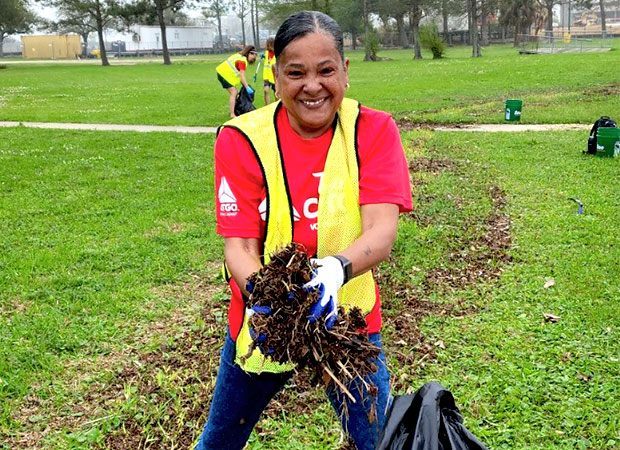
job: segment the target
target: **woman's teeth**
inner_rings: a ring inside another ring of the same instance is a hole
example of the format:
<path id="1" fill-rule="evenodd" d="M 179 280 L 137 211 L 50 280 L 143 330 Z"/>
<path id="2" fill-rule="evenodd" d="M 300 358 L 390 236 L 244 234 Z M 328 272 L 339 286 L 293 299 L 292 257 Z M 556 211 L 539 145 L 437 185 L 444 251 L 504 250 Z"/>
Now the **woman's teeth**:
<path id="1" fill-rule="evenodd" d="M 319 100 L 313 101 L 303 101 L 303 103 L 309 106 L 315 106 L 320 104 L 324 102 L 325 100 L 324 98 Z"/>

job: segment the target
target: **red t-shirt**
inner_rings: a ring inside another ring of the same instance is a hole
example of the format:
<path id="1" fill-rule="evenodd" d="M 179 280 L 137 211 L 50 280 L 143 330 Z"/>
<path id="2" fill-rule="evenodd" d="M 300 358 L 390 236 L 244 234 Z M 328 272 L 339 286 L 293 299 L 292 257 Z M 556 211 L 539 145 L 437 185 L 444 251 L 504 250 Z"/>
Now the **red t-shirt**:
<path id="1" fill-rule="evenodd" d="M 263 176 L 256 157 L 246 139 L 234 129 L 223 128 L 215 143 L 215 170 L 217 221 L 217 233 L 225 237 L 255 238 L 263 240 L 266 214 L 266 191 Z M 401 212 L 411 211 L 412 203 L 408 169 L 398 129 L 389 114 L 362 106 L 358 124 L 359 187 L 360 205 L 382 203 L 397 204 Z M 286 111 L 282 105 L 276 120 L 293 208 L 294 218 L 293 241 L 304 245 L 310 255 L 315 255 L 317 247 L 318 187 L 334 131 L 330 128 L 324 135 L 314 139 L 304 139 L 295 132 L 290 125 Z M 235 340 L 242 323 L 244 305 L 240 290 L 231 279 L 232 296 L 229 311 L 229 324 L 231 335 Z M 368 326 L 367 331 L 371 333 L 380 331 L 381 321 L 379 292 L 377 288 L 377 302 L 373 311 L 366 316 Z"/>
<path id="2" fill-rule="evenodd" d="M 235 62 L 235 66 L 237 70 L 242 71 L 242 70 L 246 70 L 246 64 L 244 61 L 240 60 L 239 60 Z"/>

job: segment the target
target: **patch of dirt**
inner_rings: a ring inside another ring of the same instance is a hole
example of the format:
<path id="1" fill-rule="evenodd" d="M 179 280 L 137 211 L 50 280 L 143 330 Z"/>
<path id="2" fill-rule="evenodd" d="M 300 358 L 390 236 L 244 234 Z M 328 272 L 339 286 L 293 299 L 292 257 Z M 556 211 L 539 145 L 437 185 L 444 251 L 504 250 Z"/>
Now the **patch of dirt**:
<path id="1" fill-rule="evenodd" d="M 498 185 L 490 185 L 488 192 L 492 202 L 492 212 L 481 223 L 469 225 L 484 231 L 479 238 L 459 243 L 458 249 L 450 254 L 448 260 L 448 268 L 437 268 L 427 274 L 423 284 L 426 290 L 444 291 L 449 290 L 458 290 L 499 277 L 505 264 L 511 263 L 511 257 L 508 252 L 511 246 L 510 227 L 510 217 L 503 211 L 507 201 L 503 190 Z"/>
<path id="2" fill-rule="evenodd" d="M 433 174 L 437 174 L 443 171 L 451 169 L 455 164 L 450 160 L 445 158 L 436 158 L 416 157 L 409 161 L 409 170 L 415 173 L 418 172 L 427 172 Z"/>
<path id="3" fill-rule="evenodd" d="M 588 97 L 593 94 L 603 96 L 620 96 L 620 83 L 616 82 L 614 83 L 605 84 L 590 88 L 582 92 L 582 95 Z"/>
<path id="4" fill-rule="evenodd" d="M 410 119 L 406 118 L 400 118 L 394 119 L 400 131 L 408 131 L 424 129 L 425 130 L 435 130 L 431 124 L 425 123 L 416 122 Z"/>
<path id="5" fill-rule="evenodd" d="M 18 296 L 17 296 L 9 300 L 7 305 L 0 304 L 0 317 L 9 319 L 18 314 L 23 314 L 27 312 L 32 306 L 32 301 L 24 299 Z"/>

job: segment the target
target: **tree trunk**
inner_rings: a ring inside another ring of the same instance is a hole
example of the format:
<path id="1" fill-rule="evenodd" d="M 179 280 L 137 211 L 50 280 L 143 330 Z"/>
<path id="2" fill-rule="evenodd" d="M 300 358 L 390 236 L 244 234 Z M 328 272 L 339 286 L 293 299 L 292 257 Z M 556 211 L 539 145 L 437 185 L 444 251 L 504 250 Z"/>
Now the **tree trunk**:
<path id="1" fill-rule="evenodd" d="M 366 41 L 369 36 L 369 20 L 368 13 L 369 15 L 367 4 L 367 0 L 363 0 L 363 4 L 364 26 L 364 32 L 365 54 L 364 61 L 368 61 L 372 59 L 370 48 Z"/>
<path id="2" fill-rule="evenodd" d="M 552 38 L 553 36 L 553 11 L 554 1 L 552 0 L 547 0 L 546 7 L 547 5 L 547 14 L 546 33 L 548 38 Z"/>
<path id="3" fill-rule="evenodd" d="M 89 32 L 85 32 L 81 35 L 83 42 L 83 44 L 81 56 L 85 58 L 87 58 L 88 54 L 88 38 Z"/>
<path id="4" fill-rule="evenodd" d="M 449 26 L 448 21 L 449 17 L 448 13 L 447 0 L 442 0 L 442 9 L 441 11 L 443 23 L 443 29 L 444 39 L 448 45 L 451 45 L 451 38 L 449 30 Z"/>
<path id="5" fill-rule="evenodd" d="M 352 40 L 352 49 L 355 50 L 356 50 L 356 44 L 357 34 L 353 31 L 351 32 Z"/>
<path id="6" fill-rule="evenodd" d="M 0 58 L 4 57 L 3 47 L 4 37 L 5 39 L 4 33 L 0 32 Z"/>
<path id="7" fill-rule="evenodd" d="M 96 18 L 95 18 L 97 26 L 97 31 L 99 42 L 99 46 L 101 62 L 102 66 L 108 66 L 110 65 L 107 57 L 103 33 L 103 19 L 101 11 L 101 5 L 99 1 L 96 1 L 95 7 L 96 9 Z"/>
<path id="8" fill-rule="evenodd" d="M 514 34 L 513 47 L 515 47 L 515 48 L 519 46 L 519 33 L 520 31 L 519 26 L 517 23 L 514 27 Z"/>
<path id="9" fill-rule="evenodd" d="M 404 21 L 404 13 L 399 15 L 396 18 L 397 26 L 399 37 L 399 43 L 400 47 L 404 48 L 408 48 L 409 47 L 409 43 L 407 37 Z"/>
<path id="10" fill-rule="evenodd" d="M 477 0 L 469 0 L 471 12 L 471 24 L 470 35 L 472 46 L 472 57 L 481 57 L 481 52 L 480 45 L 478 36 L 477 15 Z"/>
<path id="11" fill-rule="evenodd" d="M 604 36 L 606 33 L 606 13 L 604 5 L 604 0 L 599 0 L 600 10 L 601 30 Z"/>
<path id="12" fill-rule="evenodd" d="M 156 4 L 158 19 L 160 27 L 161 33 L 162 50 L 164 63 L 166 65 L 170 65 L 171 63 L 170 57 L 167 44 L 166 31 L 166 27 L 164 17 L 164 5 L 161 0 L 158 0 Z"/>
<path id="13" fill-rule="evenodd" d="M 489 46 L 488 21 L 488 16 L 484 2 L 481 5 L 481 46 Z"/>
<path id="14" fill-rule="evenodd" d="M 245 21 L 245 11 L 246 10 L 242 9 L 241 17 L 240 16 L 242 28 L 242 43 L 245 48 L 246 42 Z M 242 8 L 243 8 L 243 2 L 242 4 Z"/>
<path id="15" fill-rule="evenodd" d="M 254 4 L 255 0 L 251 0 L 250 5 L 250 15 L 251 21 L 252 35 L 255 48 L 257 45 L 257 40 L 255 24 L 254 11 Z"/>
<path id="16" fill-rule="evenodd" d="M 419 25 L 422 15 L 418 5 L 415 3 L 409 17 L 412 33 L 413 46 L 414 50 L 414 60 L 424 59 L 422 57 L 421 50 L 419 34 Z"/>
<path id="17" fill-rule="evenodd" d="M 414 60 L 423 59 L 421 52 L 421 48 L 419 38 L 419 23 L 416 23 L 412 24 L 412 30 L 414 46 Z"/>
<path id="18" fill-rule="evenodd" d="M 255 16 L 256 36 L 256 42 L 255 46 L 257 51 L 260 51 L 260 39 L 259 18 L 259 9 L 258 4 L 259 0 L 254 0 L 255 10 Z"/>
<path id="19" fill-rule="evenodd" d="M 221 12 L 218 8 L 216 15 L 218 26 L 218 45 L 221 51 L 222 49 L 223 51 L 223 37 L 222 33 L 221 16 Z"/>

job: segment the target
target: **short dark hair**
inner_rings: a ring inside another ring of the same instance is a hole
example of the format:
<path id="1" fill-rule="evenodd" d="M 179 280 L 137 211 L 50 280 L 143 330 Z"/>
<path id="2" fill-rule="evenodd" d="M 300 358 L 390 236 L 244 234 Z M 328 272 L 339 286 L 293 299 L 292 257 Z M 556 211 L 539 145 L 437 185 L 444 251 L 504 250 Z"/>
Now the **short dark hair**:
<path id="1" fill-rule="evenodd" d="M 276 34 L 274 44 L 274 52 L 277 59 L 291 42 L 308 34 L 314 32 L 322 32 L 329 35 L 333 38 L 335 47 L 340 54 L 344 63 L 343 33 L 338 23 L 332 18 L 326 14 L 316 11 L 300 11 L 290 15 L 282 24 L 279 28 Z"/>

